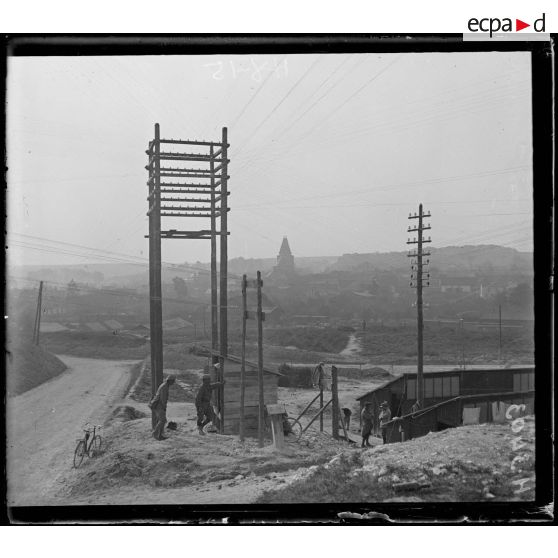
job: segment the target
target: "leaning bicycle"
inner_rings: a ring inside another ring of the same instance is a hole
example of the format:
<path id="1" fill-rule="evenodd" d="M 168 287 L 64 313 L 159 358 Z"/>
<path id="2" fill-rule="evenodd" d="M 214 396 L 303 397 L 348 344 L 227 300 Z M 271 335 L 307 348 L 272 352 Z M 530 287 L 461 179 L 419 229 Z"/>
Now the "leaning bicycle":
<path id="1" fill-rule="evenodd" d="M 102 428 L 98 425 L 91 426 L 86 424 L 84 428 L 84 437 L 77 440 L 77 445 L 75 449 L 73 462 L 74 468 L 78 468 L 81 464 L 86 454 L 90 458 L 94 457 L 100 453 L 102 444 L 102 437 L 96 432 Z"/>

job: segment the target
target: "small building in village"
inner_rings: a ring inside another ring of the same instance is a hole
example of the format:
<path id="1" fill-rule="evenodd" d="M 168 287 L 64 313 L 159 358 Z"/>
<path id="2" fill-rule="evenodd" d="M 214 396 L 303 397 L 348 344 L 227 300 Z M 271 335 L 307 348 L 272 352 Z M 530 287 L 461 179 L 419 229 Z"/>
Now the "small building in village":
<path id="1" fill-rule="evenodd" d="M 396 442 L 421 436 L 430 432 L 469 423 L 499 422 L 510 404 L 525 404 L 525 414 L 534 414 L 534 385 L 535 367 L 437 371 L 424 371 L 424 403 L 422 409 L 412 413 L 412 406 L 416 402 L 417 373 L 405 373 L 357 398 L 362 409 L 367 402 L 371 402 L 374 410 L 374 431 L 379 433 L 379 405 L 386 400 L 394 418 L 388 430 L 388 441 Z"/>

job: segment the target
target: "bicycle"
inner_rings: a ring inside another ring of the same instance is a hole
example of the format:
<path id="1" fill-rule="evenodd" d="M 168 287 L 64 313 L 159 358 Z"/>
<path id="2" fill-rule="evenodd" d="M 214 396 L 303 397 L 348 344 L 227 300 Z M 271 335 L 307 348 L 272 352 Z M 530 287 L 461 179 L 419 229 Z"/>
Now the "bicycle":
<path id="1" fill-rule="evenodd" d="M 86 453 L 90 458 L 94 457 L 100 453 L 102 442 L 101 436 L 96 433 L 102 427 L 98 425 L 94 425 L 92 431 L 91 430 L 90 425 L 86 424 L 84 428 L 84 437 L 81 439 L 77 439 L 78 443 L 75 449 L 73 462 L 74 468 L 78 468 L 81 464 Z"/>

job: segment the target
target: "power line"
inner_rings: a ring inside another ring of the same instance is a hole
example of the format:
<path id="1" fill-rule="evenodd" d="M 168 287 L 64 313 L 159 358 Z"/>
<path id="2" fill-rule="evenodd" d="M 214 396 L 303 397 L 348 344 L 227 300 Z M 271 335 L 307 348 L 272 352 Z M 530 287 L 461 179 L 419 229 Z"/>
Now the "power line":
<path id="1" fill-rule="evenodd" d="M 280 100 L 268 114 L 264 120 L 260 122 L 260 123 L 256 128 L 250 135 L 248 139 L 240 148 L 235 154 L 237 158 L 245 148 L 250 141 L 257 133 L 261 128 L 273 115 L 284 102 L 288 99 L 291 94 L 299 85 L 309 74 L 315 67 L 319 63 L 320 59 L 319 56 L 305 72 L 295 83 Z"/>
<path id="2" fill-rule="evenodd" d="M 103 249 L 93 248 L 78 244 L 49 239 L 42 237 L 13 232 L 7 236 L 20 236 L 52 243 L 64 245 L 88 250 L 93 253 L 81 252 L 79 253 L 67 251 L 67 255 L 77 255 L 83 257 L 95 257 L 118 263 L 122 263 L 139 264 L 148 263 L 148 258 L 122 253 L 111 252 Z M 209 270 L 204 268 L 188 264 L 179 264 L 167 262 L 161 262 L 172 269 L 190 271 L 196 271 L 203 274 L 209 274 Z M 33 247 L 30 244 L 29 248 L 43 249 L 46 251 L 52 251 L 58 253 L 64 253 L 64 251 L 53 247 L 37 245 Z M 241 275 L 229 274 L 231 277 L 240 279 Z M 24 242 L 15 240 L 10 243 L 18 245 L 18 242 L 25 244 Z"/>
<path id="3" fill-rule="evenodd" d="M 333 194 L 327 194 L 316 196 L 308 196 L 290 199 L 289 202 L 296 201 L 303 201 L 321 199 L 327 198 L 344 197 L 349 194 L 365 193 L 402 188 L 431 184 L 443 183 L 451 181 L 457 181 L 488 177 L 531 169 L 531 165 L 524 165 L 522 166 L 512 167 L 505 169 L 501 169 L 482 171 L 466 174 L 434 178 L 418 181 L 407 182 L 387 185 L 348 190 L 339 191 Z M 255 205 L 244 206 L 243 209 L 263 207 L 261 205 Z M 266 208 L 270 204 L 265 204 Z M 271 205 L 269 207 L 275 207 Z"/>
<path id="4" fill-rule="evenodd" d="M 233 128 L 241 117 L 243 116 L 245 112 L 254 101 L 258 95 L 270 79 L 274 72 L 270 72 L 266 79 L 262 81 L 262 82 L 254 94 L 250 97 L 241 110 L 237 115 L 230 125 L 231 128 Z M 281 63 L 286 60 L 286 56 L 282 59 Z"/>

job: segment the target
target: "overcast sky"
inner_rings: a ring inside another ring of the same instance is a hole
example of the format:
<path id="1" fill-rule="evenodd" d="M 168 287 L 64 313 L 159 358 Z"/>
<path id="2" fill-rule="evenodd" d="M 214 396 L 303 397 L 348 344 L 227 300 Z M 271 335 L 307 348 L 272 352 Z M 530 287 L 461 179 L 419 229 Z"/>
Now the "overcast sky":
<path id="1" fill-rule="evenodd" d="M 399 251 L 406 249 L 408 214 L 417 210 L 420 201 L 432 214 L 432 246 L 495 243 L 523 250 L 532 250 L 532 170 L 530 53 L 485 53 L 264 55 L 258 56 L 183 56 L 11 58 L 8 62 L 8 242 L 11 263 L 81 263 L 98 260 L 88 248 L 143 258 L 147 257 L 146 147 L 159 121 L 162 137 L 219 140 L 222 126 L 228 126 L 230 144 L 229 257 L 275 257 L 285 234 L 295 256 L 339 255 L 350 252 Z M 209 261 L 209 241 L 162 241 L 164 262 Z M 186 228 L 208 228 L 208 220 L 192 219 Z"/>

